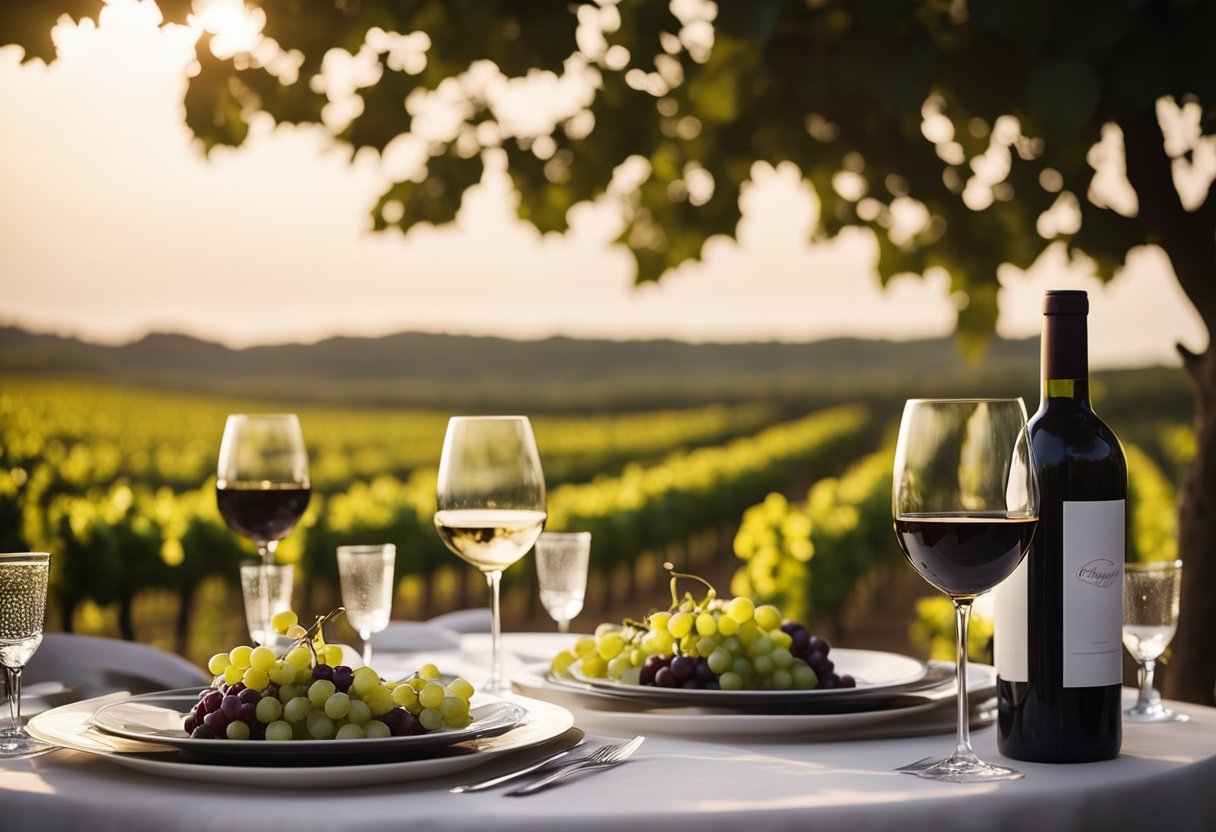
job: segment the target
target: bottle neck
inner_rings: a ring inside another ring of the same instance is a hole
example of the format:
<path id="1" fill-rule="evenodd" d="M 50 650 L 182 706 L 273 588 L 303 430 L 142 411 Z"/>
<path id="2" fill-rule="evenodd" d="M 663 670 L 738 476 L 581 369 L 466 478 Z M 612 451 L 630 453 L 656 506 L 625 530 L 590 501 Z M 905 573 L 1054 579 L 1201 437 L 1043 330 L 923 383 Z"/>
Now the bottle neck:
<path id="1" fill-rule="evenodd" d="M 1042 397 L 1044 404 L 1051 400 L 1069 400 L 1089 406 L 1087 330 L 1087 320 L 1084 315 L 1068 314 L 1050 314 L 1044 316 L 1042 339 Z"/>

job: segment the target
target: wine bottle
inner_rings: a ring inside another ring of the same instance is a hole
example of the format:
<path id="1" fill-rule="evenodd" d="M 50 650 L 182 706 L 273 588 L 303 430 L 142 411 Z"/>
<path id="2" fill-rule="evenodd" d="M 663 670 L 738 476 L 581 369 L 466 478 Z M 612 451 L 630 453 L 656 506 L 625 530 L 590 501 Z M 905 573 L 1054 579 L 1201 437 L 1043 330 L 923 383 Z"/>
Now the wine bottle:
<path id="1" fill-rule="evenodd" d="M 1087 345 L 1088 299 L 1084 291 L 1047 291 L 1043 306 L 1041 405 L 1027 425 L 1039 481 L 1041 521 L 1026 559 L 996 591 L 994 651 L 998 677 L 998 745 L 1002 754 L 1019 760 L 1055 763 L 1084 762 L 1114 758 L 1119 752 L 1122 734 L 1121 707 L 1122 663 L 1121 649 L 1123 561 L 1125 556 L 1127 469 L 1119 439 L 1094 413 L 1089 399 Z"/>

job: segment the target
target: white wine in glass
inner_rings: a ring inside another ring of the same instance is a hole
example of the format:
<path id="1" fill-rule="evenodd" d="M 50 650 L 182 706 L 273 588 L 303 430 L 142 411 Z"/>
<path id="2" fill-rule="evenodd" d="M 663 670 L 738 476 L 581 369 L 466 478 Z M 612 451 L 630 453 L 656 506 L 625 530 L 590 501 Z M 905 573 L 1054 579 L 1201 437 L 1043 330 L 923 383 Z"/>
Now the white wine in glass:
<path id="1" fill-rule="evenodd" d="M 540 535 L 547 517 L 544 478 L 530 422 L 523 416 L 493 416 L 489 417 L 453 417 L 449 422 L 439 466 L 435 527 L 448 549 L 485 574 L 490 591 L 492 632 L 491 639 L 491 671 L 488 691 L 498 693 L 505 691 L 500 662 L 501 622 L 499 604 L 501 572 L 524 556 Z"/>
<path id="2" fill-rule="evenodd" d="M 42 642 L 49 575 L 49 553 L 14 553 L 0 555 L 0 663 L 5 670 L 11 726 L 0 732 L 0 759 L 13 759 L 33 756 L 52 747 L 29 736 L 21 723 L 20 694 L 22 670 Z"/>

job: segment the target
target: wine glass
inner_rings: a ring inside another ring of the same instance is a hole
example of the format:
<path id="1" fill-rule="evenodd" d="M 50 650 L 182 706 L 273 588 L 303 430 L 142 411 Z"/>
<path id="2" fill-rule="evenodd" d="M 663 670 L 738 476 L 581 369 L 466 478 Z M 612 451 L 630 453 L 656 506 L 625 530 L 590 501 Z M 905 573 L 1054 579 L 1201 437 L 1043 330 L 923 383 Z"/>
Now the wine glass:
<path id="1" fill-rule="evenodd" d="M 338 546 L 337 554 L 342 600 L 347 619 L 360 636 L 363 644 L 362 661 L 365 666 L 371 666 L 371 635 L 387 628 L 390 619 L 393 595 L 396 549 L 394 544 Z"/>
<path id="2" fill-rule="evenodd" d="M 272 646 L 278 637 L 271 624 L 271 618 L 278 612 L 291 609 L 294 578 L 294 570 L 291 564 L 267 564 L 260 561 L 245 561 L 240 566 L 241 582 L 247 624 L 251 637 L 257 645 Z"/>
<path id="3" fill-rule="evenodd" d="M 268 621 L 272 615 L 269 589 L 271 578 L 269 571 L 277 543 L 292 530 L 309 505 L 310 485 L 307 454 L 299 421 L 295 414 L 233 414 L 228 416 L 221 443 L 217 469 L 217 506 L 230 529 L 250 539 L 257 547 L 261 564 L 259 596 L 263 605 L 261 619 Z"/>
<path id="4" fill-rule="evenodd" d="M 485 574 L 490 590 L 491 614 L 491 671 L 488 691 L 496 693 L 505 692 L 500 663 L 501 626 L 499 603 L 501 572 L 521 558 L 535 542 L 546 520 L 545 483 L 529 419 L 521 416 L 451 417 L 447 428 L 438 472 L 436 528 L 447 548 Z"/>
<path id="5" fill-rule="evenodd" d="M 1134 722 L 1186 722 L 1189 716 L 1164 707 L 1153 685 L 1155 667 L 1158 659 L 1168 646 L 1176 631 L 1179 607 L 1182 561 L 1176 560 L 1171 562 L 1130 562 L 1125 564 L 1123 645 L 1139 665 L 1139 691 L 1137 703 L 1123 712 L 1124 718 Z"/>
<path id="6" fill-rule="evenodd" d="M 1038 486 L 1026 432 L 1026 411 L 1021 398 L 976 400 L 909 400 L 903 411 L 895 457 L 893 485 L 893 510 L 896 535 L 909 562 L 926 581 L 950 597 L 956 610 L 958 712 L 956 746 L 947 759 L 908 766 L 899 770 L 929 779 L 968 783 L 1021 778 L 1021 773 L 1009 768 L 987 764 L 978 759 L 970 745 L 966 653 L 971 605 L 977 596 L 993 588 L 1016 569 L 1028 550 L 1038 521 Z"/>
<path id="7" fill-rule="evenodd" d="M 0 555 L 0 664 L 4 667 L 11 725 L 0 732 L 0 759 L 13 759 L 27 757 L 49 750 L 52 746 L 34 739 L 25 730 L 21 722 L 20 707 L 21 671 L 42 642 L 49 573 L 49 553 L 14 553 Z"/>
<path id="8" fill-rule="evenodd" d="M 536 541 L 535 550 L 540 599 L 547 612 L 556 622 L 561 633 L 568 632 L 570 621 L 582 610 L 586 588 L 591 540 L 591 532 L 543 532 Z"/>

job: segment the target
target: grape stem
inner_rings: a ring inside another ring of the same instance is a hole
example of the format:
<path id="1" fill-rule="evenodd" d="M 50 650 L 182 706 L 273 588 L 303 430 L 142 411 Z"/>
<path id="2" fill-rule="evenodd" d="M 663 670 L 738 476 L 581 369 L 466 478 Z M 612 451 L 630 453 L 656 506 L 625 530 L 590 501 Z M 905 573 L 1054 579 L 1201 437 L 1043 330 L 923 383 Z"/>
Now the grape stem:
<path id="1" fill-rule="evenodd" d="M 663 567 L 671 573 L 670 587 L 672 598 L 672 610 L 679 608 L 681 602 L 678 593 L 678 582 L 680 578 L 697 581 L 707 587 L 708 591 L 704 603 L 697 605 L 690 593 L 686 593 L 687 598 L 693 601 L 694 609 L 704 609 L 716 596 L 716 590 L 713 585 L 703 578 L 693 574 L 674 571 L 674 564 L 670 562 L 664 562 Z"/>
<path id="2" fill-rule="evenodd" d="M 316 635 L 320 634 L 323 627 L 333 619 L 346 612 L 344 606 L 338 606 L 325 615 L 318 617 L 314 623 L 306 629 L 305 633 L 289 644 L 278 658 L 283 658 L 294 649 L 302 644 L 307 646 L 315 662 L 319 660 L 313 640 Z"/>

